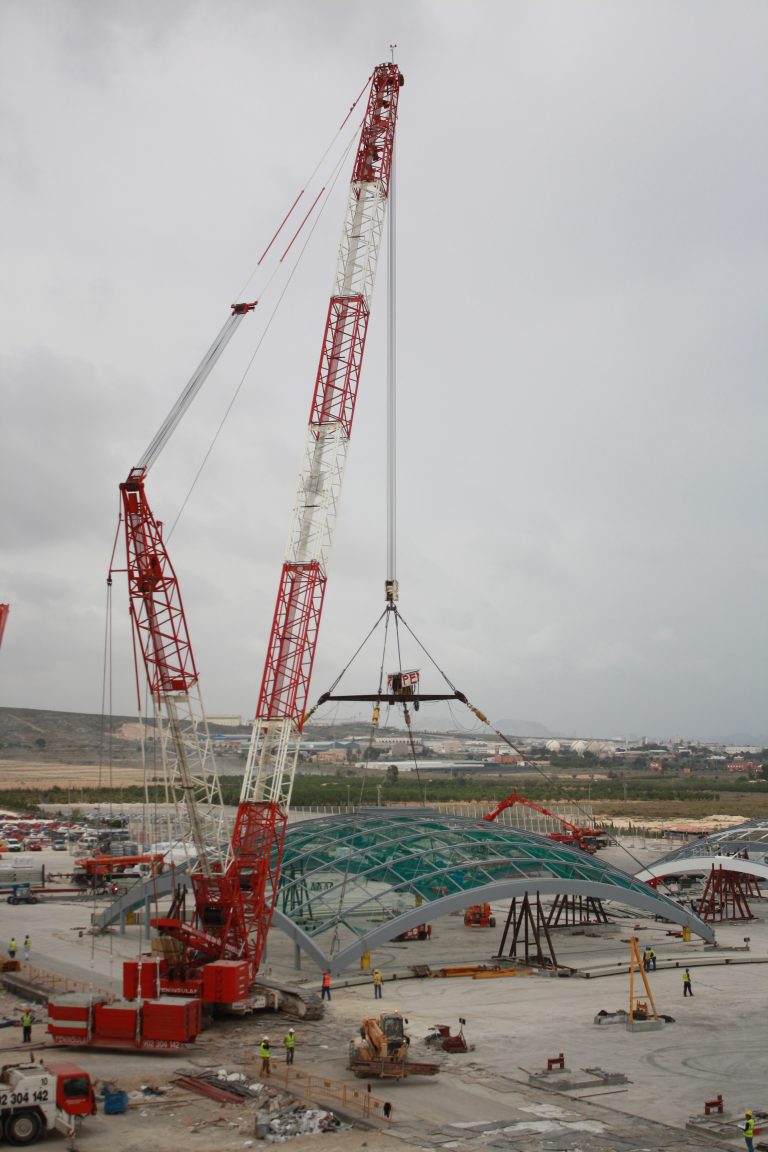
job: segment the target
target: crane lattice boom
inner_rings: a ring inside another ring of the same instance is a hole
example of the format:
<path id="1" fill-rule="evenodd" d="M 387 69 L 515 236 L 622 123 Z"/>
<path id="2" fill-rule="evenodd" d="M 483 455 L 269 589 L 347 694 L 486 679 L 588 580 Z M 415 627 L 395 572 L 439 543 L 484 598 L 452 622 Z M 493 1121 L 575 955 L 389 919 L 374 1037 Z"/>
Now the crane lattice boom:
<path id="1" fill-rule="evenodd" d="M 386 63 L 374 70 L 351 180 L 333 288 L 327 314 L 310 413 L 305 450 L 277 597 L 243 784 L 225 877 L 193 875 L 198 915 L 207 924 L 217 921 L 225 955 L 247 954 L 254 977 L 262 955 L 276 897 L 283 841 L 327 582 L 328 563 L 351 432 L 387 204 L 401 76 L 396 64 Z"/>
<path id="2" fill-rule="evenodd" d="M 204 383 L 245 314 L 253 310 L 255 303 L 236 305 L 139 462 L 120 487 L 131 617 L 136 653 L 138 694 L 138 651 L 141 655 L 155 712 L 155 722 L 167 795 L 176 803 L 181 796 L 188 828 L 180 834 L 192 838 L 201 870 L 210 875 L 224 844 L 224 807 L 212 755 L 210 735 L 199 688 L 199 679 L 188 631 L 179 584 L 163 538 L 162 523 L 154 518 L 145 490 L 146 475 Z"/>

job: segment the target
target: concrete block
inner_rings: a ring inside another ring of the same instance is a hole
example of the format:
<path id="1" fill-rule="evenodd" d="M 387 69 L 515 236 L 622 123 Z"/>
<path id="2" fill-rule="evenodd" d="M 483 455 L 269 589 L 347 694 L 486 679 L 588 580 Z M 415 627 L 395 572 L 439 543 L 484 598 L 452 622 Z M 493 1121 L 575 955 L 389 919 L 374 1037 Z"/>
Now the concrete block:
<path id="1" fill-rule="evenodd" d="M 642 1032 L 651 1031 L 657 1031 L 663 1029 L 665 1021 L 661 1019 L 649 1019 L 647 1020 L 631 1020 L 626 1023 L 626 1031 L 633 1031 Z"/>

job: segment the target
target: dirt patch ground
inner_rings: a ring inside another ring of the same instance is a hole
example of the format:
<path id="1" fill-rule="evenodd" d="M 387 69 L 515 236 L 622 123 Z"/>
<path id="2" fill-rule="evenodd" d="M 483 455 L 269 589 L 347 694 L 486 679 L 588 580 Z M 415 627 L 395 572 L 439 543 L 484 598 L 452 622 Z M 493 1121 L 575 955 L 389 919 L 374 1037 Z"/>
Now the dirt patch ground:
<path id="1" fill-rule="evenodd" d="M 21 789 L 46 789 L 56 787 L 63 789 L 79 789 L 87 787 L 119 787 L 131 785 L 139 786 L 143 784 L 144 774 L 142 768 L 125 766 L 101 767 L 93 763 L 56 765 L 16 760 L 1 760 L 0 791 L 17 791 Z"/>

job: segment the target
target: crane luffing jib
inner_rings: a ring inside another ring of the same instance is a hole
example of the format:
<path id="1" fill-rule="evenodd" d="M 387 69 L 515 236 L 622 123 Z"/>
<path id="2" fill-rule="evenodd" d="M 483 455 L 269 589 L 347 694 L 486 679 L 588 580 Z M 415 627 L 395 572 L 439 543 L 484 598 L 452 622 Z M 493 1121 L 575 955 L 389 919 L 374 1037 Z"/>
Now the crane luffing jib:
<path id="1" fill-rule="evenodd" d="M 210 871 L 210 859 L 222 842 L 223 810 L 221 791 L 213 766 L 208 726 L 198 687 L 198 677 L 178 581 L 163 538 L 162 523 L 154 518 L 144 489 L 147 474 L 231 339 L 243 316 L 255 308 L 257 302 L 232 305 L 229 317 L 137 465 L 120 488 L 125 536 L 130 609 L 135 641 L 140 650 L 160 729 L 161 753 L 167 784 L 174 798 L 180 794 L 185 807 L 189 831 L 202 869 Z M 137 659 L 137 694 L 141 697 Z"/>
<path id="2" fill-rule="evenodd" d="M 131 612 L 151 691 L 155 697 L 164 692 L 186 692 L 197 683 L 198 677 L 187 629 L 178 581 L 163 541 L 162 522 L 154 519 L 145 491 L 146 476 L 212 370 L 244 316 L 255 308 L 257 302 L 232 304 L 230 314 L 186 386 L 139 461 L 120 488 L 127 549 L 127 565 Z"/>
<path id="3" fill-rule="evenodd" d="M 358 385 L 387 204 L 401 75 L 395 63 L 385 63 L 374 70 L 353 169 L 332 294 L 329 303 L 312 401 L 305 449 L 285 558 L 282 568 L 255 719 L 225 877 L 193 875 L 198 920 L 206 925 L 217 921 L 223 957 L 247 955 L 253 977 L 258 970 L 276 897 L 286 820 L 315 653 L 327 579 L 327 568 L 357 398 Z"/>
<path id="4" fill-rule="evenodd" d="M 230 314 L 191 378 L 141 458 L 137 467 L 132 470 L 130 479 L 139 475 L 144 476 L 156 461 L 178 424 L 196 396 L 234 334 L 244 315 L 256 308 L 257 302 L 232 304 Z"/>

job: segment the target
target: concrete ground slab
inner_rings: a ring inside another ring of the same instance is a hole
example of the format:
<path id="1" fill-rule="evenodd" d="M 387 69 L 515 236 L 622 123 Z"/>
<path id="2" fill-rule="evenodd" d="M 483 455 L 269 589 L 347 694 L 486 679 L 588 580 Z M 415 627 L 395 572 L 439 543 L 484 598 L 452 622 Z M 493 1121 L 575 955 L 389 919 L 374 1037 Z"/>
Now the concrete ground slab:
<path id="1" fill-rule="evenodd" d="M 750 923 L 717 925 L 718 948 L 708 949 L 695 940 L 686 945 L 664 924 L 625 914 L 609 926 L 554 930 L 553 939 L 560 963 L 570 969 L 611 973 L 600 979 L 555 978 L 546 973 L 501 980 L 415 978 L 410 967 L 494 962 L 507 909 L 495 906 L 496 930 L 466 930 L 459 915 L 434 921 L 431 941 L 384 945 L 371 960 L 384 973 L 384 1000 L 375 1003 L 369 972 L 351 972 L 336 981 L 324 1020 L 298 1025 L 297 1063 L 332 1078 L 358 1084 L 346 1069 L 347 1044 L 366 1015 L 397 1007 L 408 1017 L 414 1056 L 433 1059 L 423 1042 L 433 1024 L 449 1024 L 455 1032 L 459 1017 L 466 1018 L 465 1034 L 475 1051 L 463 1054 L 440 1054 L 440 1076 L 396 1084 L 372 1081 L 373 1092 L 392 1100 L 395 1120 L 390 1133 L 366 1133 L 367 1152 L 390 1148 L 394 1139 L 407 1149 L 450 1148 L 468 1152 L 495 1146 L 516 1152 L 575 1149 L 585 1152 L 674 1148 L 684 1152 L 703 1146 L 743 1149 L 743 1138 L 734 1120 L 717 1131 L 685 1128 L 690 1119 L 703 1113 L 704 1102 L 722 1092 L 729 1117 L 766 1104 L 768 1064 L 762 1021 L 768 995 L 768 912 L 764 901 L 752 904 L 758 918 Z M 80 903 L 6 907 L 2 917 L 3 932 L 19 939 L 32 932 L 32 964 L 87 986 L 120 988 L 122 962 L 148 947 L 140 926 L 94 938 L 88 934 L 91 907 Z M 144 1081 L 164 1083 L 181 1067 L 253 1068 L 254 1049 L 267 1027 L 278 1036 L 286 1021 L 262 1016 L 215 1025 L 187 1052 L 162 1055 L 54 1051 L 57 1058 L 72 1057 L 123 1087 Z M 660 967 L 649 976 L 656 1008 L 676 1020 L 660 1032 L 632 1032 L 594 1024 L 596 1013 L 629 1008 L 628 939 L 633 934 L 656 950 Z M 170 1120 L 170 1108 L 129 1112 L 133 1129 L 119 1117 L 100 1119 L 92 1142 L 86 1127 L 78 1144 L 82 1152 L 107 1147 L 116 1152 L 145 1145 L 141 1125 L 167 1113 L 167 1125 L 178 1124 L 176 1140 L 166 1146 L 177 1151 L 180 1133 L 189 1152 L 205 1147 L 205 1128 L 200 1128 L 200 1143 L 183 1118 L 193 1106 L 183 1103 Z M 541 1069 L 562 1051 L 571 1070 L 594 1069 L 628 1077 L 628 1084 L 584 1087 L 575 1098 L 529 1085 L 527 1070 Z M 292 942 L 272 932 L 266 961 L 273 977 L 317 989 L 321 974 L 309 965 L 297 972 Z M 322 1147 L 329 1152 L 361 1147 L 360 1133 L 323 1135 Z M 243 1147 L 244 1130 L 230 1133 L 225 1123 L 215 1128 L 217 1152 Z M 14 1029 L 0 1030 L 0 1060 L 23 1054 Z M 694 997 L 683 999 L 681 970 L 692 968 Z M 44 1058 L 52 1057 L 41 1027 L 35 1024 L 33 1036 Z M 153 1152 L 165 1147 L 158 1136 Z M 307 1147 L 304 1137 L 291 1147 Z"/>

